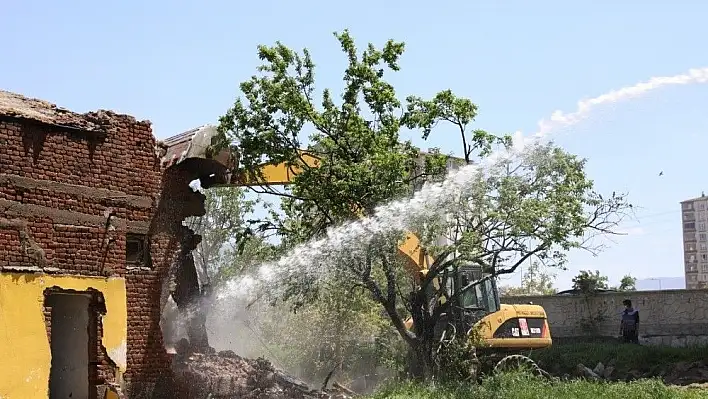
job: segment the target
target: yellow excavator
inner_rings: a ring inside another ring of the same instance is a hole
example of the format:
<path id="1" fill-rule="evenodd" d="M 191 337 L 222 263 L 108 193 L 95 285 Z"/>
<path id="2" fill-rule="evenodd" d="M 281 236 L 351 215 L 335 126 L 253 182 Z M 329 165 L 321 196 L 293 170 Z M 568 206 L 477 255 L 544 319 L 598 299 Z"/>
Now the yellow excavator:
<path id="1" fill-rule="evenodd" d="M 444 340 L 444 333 L 449 334 L 450 329 L 467 333 L 474 327 L 484 346 L 500 354 L 513 353 L 549 347 L 552 341 L 545 310 L 540 305 L 526 304 L 501 304 L 495 278 L 481 275 L 476 267 L 469 266 L 458 267 L 456 275 L 450 277 L 444 282 L 440 276 L 434 283 L 436 287 L 445 286 L 453 293 L 465 286 L 466 288 L 451 307 L 456 315 L 442 315 L 439 338 Z M 295 176 L 302 170 L 302 165 L 284 164 L 267 164 L 262 166 L 262 180 L 255 180 L 246 176 L 235 176 L 228 174 L 239 163 L 234 150 L 225 150 L 217 154 L 212 154 L 210 148 L 213 139 L 218 133 L 215 126 L 206 125 L 167 139 L 162 142 L 167 151 L 163 156 L 163 167 L 170 167 L 188 161 L 193 163 L 200 158 L 204 163 L 203 170 L 210 174 L 199 178 L 212 178 L 219 165 L 227 174 L 226 180 L 223 184 L 237 186 L 266 186 L 290 184 Z M 399 253 L 406 262 L 410 271 L 415 274 L 425 275 L 432 260 L 425 252 L 416 236 L 410 232 L 399 246 Z M 318 167 L 318 160 L 302 152 L 301 160 L 309 167 Z M 412 328 L 412 318 L 406 321 L 407 328 Z"/>

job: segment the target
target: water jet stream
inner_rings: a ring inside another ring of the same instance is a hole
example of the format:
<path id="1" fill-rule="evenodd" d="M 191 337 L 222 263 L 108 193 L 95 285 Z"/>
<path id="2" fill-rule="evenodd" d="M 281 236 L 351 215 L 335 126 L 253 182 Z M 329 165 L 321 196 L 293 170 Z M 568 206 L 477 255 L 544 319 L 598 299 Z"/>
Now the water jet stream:
<path id="1" fill-rule="evenodd" d="M 478 164 L 465 166 L 449 174 L 443 182 L 426 185 L 414 194 L 413 198 L 390 202 L 377 208 L 373 216 L 354 221 L 329 229 L 326 237 L 299 245 L 277 261 L 265 263 L 259 266 L 254 274 L 236 277 L 222 286 L 216 293 L 216 300 L 231 298 L 246 300 L 263 289 L 273 291 L 281 288 L 279 283 L 295 275 L 325 276 L 333 260 L 340 255 L 355 256 L 363 251 L 365 247 L 374 237 L 406 230 L 420 218 L 445 213 L 457 197 L 473 189 L 475 180 L 482 179 L 485 173 L 492 174 L 503 162 L 523 154 L 559 128 L 575 125 L 589 116 L 595 107 L 615 103 L 627 99 L 639 97 L 651 91 L 670 85 L 682 85 L 708 82 L 708 68 L 691 69 L 685 74 L 661 77 L 653 77 L 646 81 L 618 89 L 587 100 L 579 101 L 575 112 L 565 114 L 559 110 L 553 112 L 549 120 L 539 121 L 537 133 L 525 138 L 519 130 L 514 134 L 512 148 L 495 151 Z"/>

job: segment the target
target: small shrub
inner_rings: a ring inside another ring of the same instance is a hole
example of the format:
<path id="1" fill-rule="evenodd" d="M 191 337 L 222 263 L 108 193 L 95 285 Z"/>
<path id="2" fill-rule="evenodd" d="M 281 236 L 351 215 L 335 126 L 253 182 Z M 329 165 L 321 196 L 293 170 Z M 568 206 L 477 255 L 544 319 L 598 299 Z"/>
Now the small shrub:
<path id="1" fill-rule="evenodd" d="M 458 337 L 442 347 L 436 358 L 436 363 L 440 366 L 436 370 L 436 380 L 443 383 L 474 381 L 476 379 L 480 366 L 473 341 L 465 337 Z"/>

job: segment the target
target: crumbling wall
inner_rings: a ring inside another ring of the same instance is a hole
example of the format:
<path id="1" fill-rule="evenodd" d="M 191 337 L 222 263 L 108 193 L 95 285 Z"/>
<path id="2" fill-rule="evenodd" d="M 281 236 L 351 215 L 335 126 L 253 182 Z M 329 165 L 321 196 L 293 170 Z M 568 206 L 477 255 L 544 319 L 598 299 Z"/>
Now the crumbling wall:
<path id="1" fill-rule="evenodd" d="M 171 369 L 172 359 L 165 351 L 160 324 L 160 316 L 168 295 L 172 295 L 188 318 L 188 329 L 192 350 L 206 352 L 210 350 L 199 304 L 201 295 L 191 253 L 201 238 L 182 225 L 184 218 L 204 215 L 204 196 L 188 187 L 191 180 L 200 179 L 204 187 L 226 181 L 224 164 L 204 159 L 184 159 L 178 165 L 162 162 L 167 148 L 154 139 L 149 122 L 107 111 L 77 114 L 40 100 L 30 99 L 0 90 L 0 275 L 55 276 L 90 276 L 94 278 L 110 278 L 125 285 L 127 312 L 123 348 L 97 348 L 92 353 L 91 385 L 118 382 L 127 387 L 130 398 L 155 396 L 155 385 L 171 385 L 173 374 Z M 37 317 L 19 323 L 42 323 L 47 343 L 51 333 L 51 309 L 41 309 Z M 90 329 L 94 338 L 113 334 L 97 316 L 92 319 Z M 0 305 L 33 311 L 13 296 Z M 122 359 L 124 373 L 116 371 L 114 356 Z M 29 365 L 20 365 L 19 373 L 33 373 Z M 25 290 L 21 279 L 12 278 L 19 283 L 16 293 Z M 107 303 L 116 300 L 102 291 Z M 0 397 L 3 392 L 3 383 L 0 379 Z"/>
<path id="2" fill-rule="evenodd" d="M 149 122 L 106 111 L 83 114 L 72 113 L 47 103 L 0 91 L 0 273 L 32 273 L 36 275 L 70 275 L 120 279 L 127 289 L 127 330 L 122 354 L 126 359 L 125 382 L 137 386 L 154 384 L 159 378 L 169 378 L 171 361 L 164 349 L 159 323 L 161 288 L 179 246 L 179 238 L 173 229 L 165 228 L 157 216 L 161 190 L 162 169 Z M 99 356 L 91 373 L 95 385 L 110 377 L 111 362 Z M 146 238 L 141 245 L 148 256 L 140 256 L 139 262 L 127 262 L 126 258 L 130 248 L 129 235 Z M 7 302 L 0 302 L 4 318 L 6 307 L 30 307 L 9 296 Z M 106 325 L 102 331 L 98 321 L 93 333 L 107 335 Z M 122 355 L 108 350 L 108 357 Z M 40 310 L 37 320 L 45 324 Z M 46 323 L 47 333 L 51 332 L 51 323 Z M 103 292 L 107 302 L 113 300 Z"/>

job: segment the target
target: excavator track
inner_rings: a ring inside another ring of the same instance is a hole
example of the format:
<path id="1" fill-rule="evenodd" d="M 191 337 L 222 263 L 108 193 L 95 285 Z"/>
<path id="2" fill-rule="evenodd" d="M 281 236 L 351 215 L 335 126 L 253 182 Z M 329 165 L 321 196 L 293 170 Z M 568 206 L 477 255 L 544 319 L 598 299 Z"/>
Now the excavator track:
<path id="1" fill-rule="evenodd" d="M 521 370 L 530 372 L 537 376 L 551 379 L 551 374 L 540 368 L 536 362 L 530 358 L 526 356 L 518 354 L 512 354 L 504 357 L 495 364 L 493 370 L 493 374 L 498 374 L 504 372 Z"/>
<path id="2" fill-rule="evenodd" d="M 476 373 L 478 378 L 486 376 L 496 375 L 500 373 L 514 371 L 524 371 L 543 378 L 552 379 L 551 375 L 540 367 L 534 360 L 527 356 L 517 353 L 510 353 L 505 350 L 498 350 L 487 348 L 478 348 L 474 353 L 478 366 Z M 453 324 L 448 324 L 447 328 L 442 334 L 435 354 L 437 355 L 443 348 L 449 346 L 454 340 L 457 332 Z M 468 331 L 466 336 L 470 336 L 470 331 Z"/>

